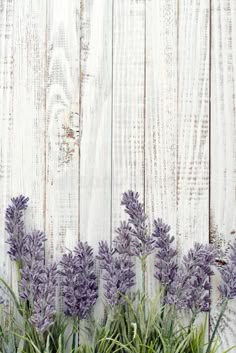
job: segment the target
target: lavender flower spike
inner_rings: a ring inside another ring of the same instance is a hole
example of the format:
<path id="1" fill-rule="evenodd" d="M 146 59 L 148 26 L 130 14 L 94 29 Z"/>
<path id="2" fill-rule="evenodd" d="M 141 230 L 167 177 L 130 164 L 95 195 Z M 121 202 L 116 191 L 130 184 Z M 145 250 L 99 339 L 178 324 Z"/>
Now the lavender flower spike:
<path id="1" fill-rule="evenodd" d="M 44 244 L 46 240 L 46 237 L 43 232 L 36 230 L 35 230 L 30 234 L 28 234 L 25 240 L 24 249 L 24 253 L 22 257 L 23 264 L 24 266 L 28 265 L 30 268 L 35 262 L 38 263 L 44 263 Z"/>
<path id="2" fill-rule="evenodd" d="M 228 263 L 221 268 L 218 270 L 220 270 L 222 282 L 218 288 L 221 294 L 224 299 L 228 300 L 236 298 L 236 240 L 233 245 L 230 245 L 230 254 L 228 258 Z"/>
<path id="3" fill-rule="evenodd" d="M 107 242 L 101 241 L 99 244 L 99 253 L 97 257 L 100 262 L 100 268 L 105 272 L 102 278 L 105 282 L 104 287 L 105 291 L 104 295 L 108 302 L 111 306 L 115 306 L 119 304 L 124 302 L 124 298 L 121 296 L 126 294 L 128 289 L 132 287 L 135 283 L 134 280 L 135 274 L 132 269 L 134 265 L 128 258 L 127 254 L 122 254 L 114 257 L 114 253 L 109 248 Z"/>
<path id="4" fill-rule="evenodd" d="M 7 207 L 5 214 L 5 220 L 6 230 L 9 236 L 7 242 L 10 246 L 8 253 L 10 256 L 11 260 L 17 261 L 21 261 L 22 257 L 24 253 L 24 246 L 26 237 L 24 227 L 23 216 L 23 212 L 27 207 L 27 205 L 29 198 L 27 198 L 22 195 L 18 197 L 11 199 L 12 204 Z"/>
<path id="5" fill-rule="evenodd" d="M 141 244 L 137 238 L 132 236 L 132 228 L 129 224 L 125 222 L 121 222 L 120 226 L 121 227 L 117 228 L 116 233 L 119 235 L 113 240 L 114 250 L 115 250 L 120 254 L 131 256 L 139 256 L 141 250 L 140 248 Z"/>
<path id="6" fill-rule="evenodd" d="M 95 303 L 98 296 L 98 289 L 97 285 L 94 265 L 93 250 L 85 241 L 85 243 L 79 242 L 77 247 L 74 250 L 74 254 L 71 252 L 64 254 L 61 263 L 62 271 L 61 269 L 65 309 L 64 310 L 66 315 L 81 319 L 86 318 L 91 308 Z"/>
<path id="7" fill-rule="evenodd" d="M 183 257 L 183 263 L 178 270 L 174 280 L 169 287 L 165 302 L 171 304 L 175 304 L 178 309 L 189 309 L 194 312 L 197 313 L 201 311 L 209 311 L 210 303 L 210 295 L 209 291 L 211 287 L 208 278 L 214 274 L 211 267 L 215 262 L 217 253 L 216 249 L 212 246 L 195 243 L 194 248 L 189 250 L 188 255 Z"/>
<path id="8" fill-rule="evenodd" d="M 139 193 L 129 190 L 128 192 L 123 193 L 122 197 L 121 204 L 125 206 L 125 212 L 129 215 L 128 224 L 132 226 L 130 230 L 130 234 L 136 239 L 134 244 L 135 255 L 140 257 L 145 258 L 154 251 L 154 239 L 148 235 L 147 216 L 145 213 L 144 206 L 143 204 L 139 202 Z"/>
<path id="9" fill-rule="evenodd" d="M 177 250 L 173 249 L 172 244 L 174 241 L 174 237 L 169 234 L 170 230 L 170 226 L 163 223 L 161 219 L 159 219 L 154 221 L 154 230 L 152 235 L 156 239 L 155 246 L 157 250 L 155 257 L 156 259 L 155 265 L 156 271 L 154 275 L 161 283 L 167 290 L 168 286 L 172 283 L 176 275 L 178 266 L 177 265 L 176 254 L 177 256 Z"/>
<path id="10" fill-rule="evenodd" d="M 54 322 L 54 318 L 56 310 L 55 308 L 56 304 L 57 271 L 57 265 L 55 264 L 50 265 L 47 267 L 39 263 L 34 263 L 30 270 L 29 266 L 25 266 L 21 272 L 22 278 L 20 285 L 21 289 L 20 295 L 22 299 L 28 302 L 32 311 L 32 315 L 29 319 L 30 321 L 35 327 L 39 332 L 44 332 L 48 330 Z"/>

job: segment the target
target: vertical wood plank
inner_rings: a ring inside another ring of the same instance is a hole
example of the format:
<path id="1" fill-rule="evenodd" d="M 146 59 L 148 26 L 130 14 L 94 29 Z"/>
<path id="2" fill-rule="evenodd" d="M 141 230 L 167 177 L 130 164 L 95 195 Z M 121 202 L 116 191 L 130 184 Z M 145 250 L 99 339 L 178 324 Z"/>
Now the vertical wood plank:
<path id="1" fill-rule="evenodd" d="M 142 200 L 144 200 L 144 118 L 145 66 L 145 1 L 123 0 L 114 0 L 113 21 L 113 116 L 112 155 L 112 231 L 113 235 L 122 218 L 124 220 L 124 212 L 120 205 L 121 196 L 123 192 L 132 189 L 139 192 Z"/>
<path id="2" fill-rule="evenodd" d="M 13 1 L 5 0 L 0 3 L 0 97 L 1 101 L 0 108 L 0 184 L 0 231 L 2 235 L 0 238 L 0 274 L 7 277 L 9 274 L 9 261 L 7 261 L 6 255 L 7 247 L 5 243 L 4 232 L 5 227 L 4 212 L 11 193 L 8 186 L 8 181 L 11 176 L 11 171 L 12 159 L 10 153 L 10 145 L 9 141 L 12 134 L 13 114 L 13 104 L 12 100 L 13 88 L 13 33 L 14 5 Z"/>
<path id="3" fill-rule="evenodd" d="M 80 55 L 80 0 L 74 0 L 70 1 L 62 0 L 53 0 L 47 3 L 47 49 L 48 73 L 46 107 L 46 116 L 47 120 L 46 135 L 46 226 L 47 235 L 49 240 L 47 252 L 51 258 L 58 259 L 65 248 L 72 248 L 78 239 L 79 235 L 79 157 L 79 87 L 80 65 L 79 61 Z"/>
<path id="4" fill-rule="evenodd" d="M 178 136 L 177 159 L 177 224 L 178 244 L 181 251 L 184 252 L 193 245 L 194 241 L 207 243 L 209 239 L 209 214 L 208 210 L 209 202 L 209 20 L 210 16 L 209 9 L 209 2 L 196 0 L 180 0 L 178 7 Z"/>
<path id="5" fill-rule="evenodd" d="M 14 56 L 13 106 L 13 123 L 10 144 L 11 148 L 12 162 L 11 171 L 12 175 L 9 184 L 12 196 L 22 193 L 30 197 L 28 214 L 26 223 L 33 228 L 44 230 L 44 210 L 45 178 L 45 80 L 46 73 L 45 71 L 46 65 L 46 0 L 40 0 L 36 2 L 33 0 L 26 0 L 23 5 L 19 2 L 15 0 L 14 11 L 14 31 L 13 35 L 14 43 Z"/>
<path id="6" fill-rule="evenodd" d="M 0 115 L 1 172 L 1 210 L 1 233 L 4 234 L 4 209 L 12 196 L 16 196 L 22 193 L 30 197 L 30 204 L 26 221 L 28 231 L 32 228 L 44 229 L 43 211 L 44 201 L 44 177 L 45 173 L 44 152 L 45 110 L 45 60 L 46 0 L 33 1 L 27 0 L 23 4 L 16 1 L 2 1 L 1 6 L 1 75 L 0 80 L 2 100 Z M 5 242 L 6 238 L 1 236 L 1 262 L 7 258 Z"/>
<path id="7" fill-rule="evenodd" d="M 112 86 L 112 0 L 83 0 L 81 7 L 81 91 L 81 139 L 80 178 L 80 238 L 87 241 L 91 245 L 97 249 L 98 243 L 102 239 L 110 241 L 111 186 L 111 128 Z"/>
<path id="8" fill-rule="evenodd" d="M 211 207 L 210 211 L 211 219 L 211 241 L 217 244 L 220 249 L 226 250 L 228 241 L 235 239 L 236 227 L 236 220 L 235 216 L 236 212 L 236 166 L 236 109 L 235 105 L 236 79 L 236 4 L 234 0 L 212 0 L 212 25 L 211 32 L 212 36 L 211 59 L 211 163 Z M 236 315 L 235 302 L 232 302 L 223 322 L 219 333 L 223 341 L 222 350 L 227 348 L 235 343 L 235 335 Z M 215 321 L 218 310 L 213 310 L 212 316 L 212 323 Z M 218 303 L 218 296 L 215 287 L 214 298 L 214 304 Z"/>
<path id="9" fill-rule="evenodd" d="M 145 27 L 145 5 L 144 1 L 137 1 L 129 0 L 125 2 L 118 0 L 114 0 L 113 25 L 113 129 L 112 152 L 112 231 L 116 228 L 124 214 L 123 210 L 120 206 L 121 194 L 131 188 L 133 188 L 140 193 L 143 200 L 144 196 L 144 88 L 144 83 Z"/>
<path id="10" fill-rule="evenodd" d="M 177 1 L 169 0 L 164 0 L 158 1 L 152 0 L 147 2 L 146 9 L 146 21 L 147 25 L 146 32 L 146 109 L 145 132 L 145 199 L 146 211 L 149 216 L 152 224 L 154 219 L 160 217 L 167 223 L 171 224 L 172 234 L 176 237 L 176 228 L 177 174 L 177 105 Z M 154 292 L 157 282 L 153 277 L 154 271 L 153 257 L 150 258 L 148 271 L 149 277 L 148 289 L 150 294 Z"/>

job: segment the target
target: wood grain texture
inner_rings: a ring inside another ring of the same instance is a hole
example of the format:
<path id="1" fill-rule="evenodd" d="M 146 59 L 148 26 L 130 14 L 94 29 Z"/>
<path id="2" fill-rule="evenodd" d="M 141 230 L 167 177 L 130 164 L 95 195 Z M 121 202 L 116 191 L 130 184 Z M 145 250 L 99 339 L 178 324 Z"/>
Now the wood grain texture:
<path id="1" fill-rule="evenodd" d="M 80 236 L 81 240 L 86 240 L 91 245 L 97 249 L 98 243 L 102 239 L 110 241 L 110 230 L 111 226 L 110 222 L 111 208 L 111 143 L 112 111 L 112 1 L 108 0 L 82 0 L 81 13 L 81 103 L 81 144 L 80 149 L 81 153 L 80 164 Z"/>
<path id="2" fill-rule="evenodd" d="M 14 22 L 14 2 L 6 0 L 0 3 L 0 98 L 1 102 L 0 107 L 0 197 L 1 201 L 0 206 L 0 231 L 2 235 L 4 234 L 5 225 L 4 214 L 8 201 L 11 196 L 11 190 L 9 190 L 8 181 L 11 175 L 12 157 L 10 153 L 10 145 L 9 140 L 12 133 L 13 117 L 13 104 L 12 100 L 13 88 L 13 37 L 14 30 L 13 26 Z M 6 256 L 7 247 L 5 243 L 5 238 L 2 236 L 0 238 L 0 274 L 7 277 L 10 276 L 9 260 Z"/>
<path id="3" fill-rule="evenodd" d="M 7 7 L 1 12 L 4 16 L 2 24 L 5 28 L 5 37 L 3 33 L 2 47 L 3 51 L 2 63 L 3 85 L 2 89 L 3 97 L 3 110 L 0 115 L 2 136 L 1 141 L 1 164 L 3 184 L 1 188 L 3 202 L 2 206 L 6 208 L 6 203 L 9 203 L 11 197 L 23 194 L 30 197 L 30 202 L 26 217 L 27 231 L 34 229 L 44 230 L 43 208 L 44 204 L 44 185 L 45 165 L 44 161 L 45 103 L 45 44 L 46 4 L 45 0 L 34 1 L 28 0 L 23 3 L 9 1 L 2 4 Z M 3 243 L 5 239 L 1 236 L 1 251 L 5 252 L 6 248 Z M 1 208 L 1 234 L 3 229 L 3 212 Z M 15 284 L 15 274 L 13 269 L 12 274 L 12 283 Z"/>
<path id="4" fill-rule="evenodd" d="M 0 0 L 0 231 L 4 234 L 4 210 L 12 196 L 23 193 L 29 196 L 31 201 L 26 223 L 32 228 L 44 229 L 48 237 L 47 260 L 58 260 L 65 248 L 73 248 L 78 239 L 86 240 L 97 249 L 98 240 L 105 239 L 111 242 L 121 219 L 125 218 L 120 202 L 122 192 L 132 189 L 139 192 L 152 222 L 155 217 L 162 217 L 165 222 L 170 223 L 181 255 L 196 241 L 205 243 L 211 240 L 221 249 L 226 250 L 228 241 L 235 238 L 236 132 L 235 85 L 236 51 L 236 0 L 26 0 L 22 2 L 15 0 Z M 236 311 L 233 302 L 220 329 L 224 349 L 235 342 Z M 4 237 L 0 237 L 0 273 L 14 282 Z M 148 263 L 148 294 L 153 294 L 157 285 L 153 278 L 153 258 Z M 218 296 L 216 289 L 219 278 L 215 278 L 211 322 L 213 326 L 217 311 Z"/>
<path id="5" fill-rule="evenodd" d="M 177 137 L 178 141 L 177 154 L 177 240 L 180 251 L 184 252 L 196 242 L 208 243 L 209 235 L 209 214 L 208 210 L 209 204 L 209 28 L 210 10 L 208 1 L 188 0 L 180 0 L 178 7 L 178 130 Z"/>
<path id="6" fill-rule="evenodd" d="M 63 0 L 47 2 L 47 89 L 46 112 L 46 208 L 45 213 L 46 227 L 46 231 L 48 238 L 48 247 L 47 252 L 49 257 L 58 259 L 65 248 L 72 248 L 75 244 L 79 237 L 79 124 L 79 88 L 80 64 L 79 60 L 80 56 L 80 1 L 76 0 L 69 1 Z"/>
<path id="7" fill-rule="evenodd" d="M 172 233 L 176 237 L 176 228 L 177 178 L 177 87 L 177 1 L 169 0 L 157 1 L 153 0 L 146 3 L 146 81 L 145 148 L 145 201 L 146 211 L 150 218 L 151 223 L 156 219 L 160 217 L 165 222 L 171 225 Z M 151 256 L 148 268 L 149 279 L 148 288 L 150 294 L 154 294 L 157 283 L 153 276 L 154 272 L 153 259 Z"/>
<path id="8" fill-rule="evenodd" d="M 119 225 L 121 220 L 125 218 L 123 209 L 120 205 L 121 196 L 123 192 L 132 189 L 138 191 L 143 201 L 144 198 L 144 103 L 145 79 L 145 1 L 121 0 L 114 0 L 113 21 L 113 105 L 112 124 L 113 128 L 112 135 L 112 233 L 114 238 L 114 231 Z"/>
<path id="9" fill-rule="evenodd" d="M 212 35 L 211 56 L 211 161 L 211 205 L 210 209 L 211 221 L 211 241 L 217 244 L 219 249 L 227 250 L 227 243 L 235 238 L 236 224 L 236 220 L 235 216 L 236 212 L 236 148 L 236 105 L 235 101 L 236 83 L 236 2 L 233 0 L 212 0 L 212 27 L 211 31 Z M 236 324 L 236 317 L 235 302 L 232 302 L 220 329 L 219 333 L 223 341 L 222 348 L 225 349 L 231 345 L 235 344 Z M 215 288 L 213 299 L 214 299 L 214 308 L 218 301 L 217 293 Z M 213 310 L 213 316 L 212 325 L 215 321 L 218 310 Z"/>

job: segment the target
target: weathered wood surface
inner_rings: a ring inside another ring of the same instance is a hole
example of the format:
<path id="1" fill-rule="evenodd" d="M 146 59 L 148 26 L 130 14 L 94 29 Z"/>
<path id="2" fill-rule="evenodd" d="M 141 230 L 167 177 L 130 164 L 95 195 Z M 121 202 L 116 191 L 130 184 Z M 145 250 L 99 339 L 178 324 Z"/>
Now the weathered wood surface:
<path id="1" fill-rule="evenodd" d="M 121 193 L 131 188 L 139 191 L 151 220 L 158 217 L 171 224 L 181 254 L 196 241 L 206 242 L 210 240 L 223 249 L 227 249 L 227 242 L 235 237 L 236 135 L 235 91 L 236 67 L 236 2 L 232 0 L 65 0 L 27 0 L 23 2 L 15 0 L 0 0 L 0 231 L 4 234 L 4 210 L 11 196 L 24 192 L 31 200 L 28 218 L 32 227 L 44 229 L 48 237 L 47 258 L 58 259 L 65 248 L 72 248 L 79 238 L 86 240 L 95 247 L 101 238 L 111 242 L 123 214 L 120 204 Z M 235 341 L 236 314 L 233 306 L 229 311 L 221 331 L 224 348 Z M 13 274 L 6 253 L 5 238 L 0 236 L 0 273 L 11 279 Z M 150 294 L 155 290 L 152 259 L 148 265 L 147 289 Z M 218 297 L 213 291 L 214 306 Z M 213 306 L 211 315 L 214 321 L 215 310 Z"/>
<path id="2" fill-rule="evenodd" d="M 219 248 L 226 250 L 228 242 L 236 238 L 236 192 L 236 98 L 235 94 L 236 90 L 236 2 L 233 0 L 212 0 L 211 31 L 211 129 L 211 153 L 210 164 L 211 168 L 210 189 L 210 233 L 212 241 L 217 243 Z M 236 307 L 235 302 L 231 302 L 230 306 L 221 328 L 220 333 L 223 339 L 223 348 L 227 348 L 230 344 L 235 343 L 236 329 Z M 215 304 L 217 301 L 217 297 L 215 296 Z M 212 314 L 214 322 L 215 317 Z"/>

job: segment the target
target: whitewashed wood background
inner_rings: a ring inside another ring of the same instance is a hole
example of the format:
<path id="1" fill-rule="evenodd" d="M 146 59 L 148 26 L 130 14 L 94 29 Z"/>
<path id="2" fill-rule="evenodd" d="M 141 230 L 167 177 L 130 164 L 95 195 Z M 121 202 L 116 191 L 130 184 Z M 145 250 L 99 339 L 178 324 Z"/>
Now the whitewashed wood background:
<path id="1" fill-rule="evenodd" d="M 95 246 L 100 239 L 111 240 L 122 215 L 120 204 L 121 193 L 131 188 L 140 192 L 151 219 L 160 216 L 172 225 L 172 233 L 176 236 L 179 249 L 184 251 L 196 241 L 205 242 L 211 240 L 224 249 L 236 231 L 236 0 L 4 0 L 0 0 L 0 236 L 1 272 L 11 278 L 11 266 L 5 255 L 6 249 L 4 234 L 4 210 L 11 197 L 23 193 L 31 198 L 28 220 L 32 227 L 44 229 L 48 238 L 47 254 L 49 258 L 58 259 L 65 248 L 73 246 L 79 238 Z M 236 311 L 234 302 L 221 329 L 224 348 L 236 341 Z M 148 291 L 153 289 L 152 265 L 149 263 Z M 215 294 L 211 314 L 213 319 L 217 298 Z"/>

